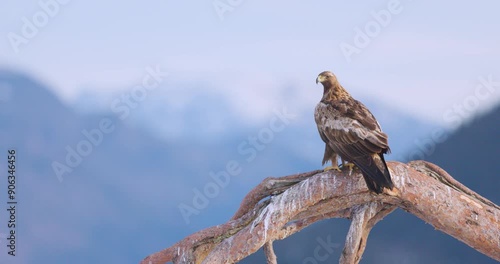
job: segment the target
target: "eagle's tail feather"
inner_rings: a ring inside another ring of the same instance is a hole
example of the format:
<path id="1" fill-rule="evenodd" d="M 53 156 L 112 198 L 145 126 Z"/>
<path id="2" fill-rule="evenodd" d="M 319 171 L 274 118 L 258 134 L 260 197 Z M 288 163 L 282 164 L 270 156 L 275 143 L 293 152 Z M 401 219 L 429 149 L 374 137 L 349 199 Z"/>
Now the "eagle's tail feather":
<path id="1" fill-rule="evenodd" d="M 382 153 L 377 156 L 366 156 L 358 158 L 352 162 L 361 169 L 363 177 L 367 185 L 370 190 L 376 193 L 382 193 L 384 188 L 393 189 L 394 185 L 391 179 L 389 171 Z"/>

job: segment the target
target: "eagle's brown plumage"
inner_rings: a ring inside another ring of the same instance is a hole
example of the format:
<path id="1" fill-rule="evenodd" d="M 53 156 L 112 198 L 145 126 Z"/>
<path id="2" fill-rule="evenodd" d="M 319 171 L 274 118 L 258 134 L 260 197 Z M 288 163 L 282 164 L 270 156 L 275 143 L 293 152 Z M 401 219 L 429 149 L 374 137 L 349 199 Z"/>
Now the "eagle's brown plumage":
<path id="1" fill-rule="evenodd" d="M 382 193 L 384 187 L 392 190 L 393 186 L 389 171 L 385 162 L 383 154 L 387 153 L 391 150 L 388 145 L 388 138 L 386 134 L 382 132 L 378 123 L 370 111 L 360 102 L 356 100 L 342 87 L 333 73 L 326 71 L 319 74 L 316 82 L 322 83 L 324 90 L 323 97 L 316 107 L 315 112 L 315 119 L 320 136 L 325 143 L 325 152 L 323 160 L 323 164 L 330 160 L 336 165 L 338 154 L 343 161 L 351 162 L 361 169 L 364 178 L 369 189 L 377 193 Z"/>

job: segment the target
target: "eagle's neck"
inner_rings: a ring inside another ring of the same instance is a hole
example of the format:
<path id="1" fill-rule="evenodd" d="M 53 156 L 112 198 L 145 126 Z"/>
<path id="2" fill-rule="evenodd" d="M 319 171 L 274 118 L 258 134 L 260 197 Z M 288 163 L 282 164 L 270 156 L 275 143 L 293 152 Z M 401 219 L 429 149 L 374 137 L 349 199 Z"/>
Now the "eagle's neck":
<path id="1" fill-rule="evenodd" d="M 337 100 L 350 98 L 350 96 L 348 92 L 342 87 L 338 81 L 333 81 L 335 82 L 330 82 L 324 83 L 324 91 L 322 101 L 335 101 Z"/>

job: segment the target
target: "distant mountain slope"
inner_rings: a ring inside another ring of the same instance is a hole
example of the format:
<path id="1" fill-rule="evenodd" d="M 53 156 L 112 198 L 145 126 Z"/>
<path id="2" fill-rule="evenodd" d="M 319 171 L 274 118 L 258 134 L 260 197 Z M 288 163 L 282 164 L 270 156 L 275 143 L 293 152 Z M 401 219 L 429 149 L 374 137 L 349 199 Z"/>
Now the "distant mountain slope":
<path id="1" fill-rule="evenodd" d="M 319 168 L 324 146 L 317 134 L 312 116 L 313 108 L 300 119 L 294 120 L 282 130 L 274 133 L 268 142 L 259 147 L 252 147 L 249 141 L 270 127 L 269 120 L 255 125 L 243 125 L 227 105 L 215 95 L 199 94 L 186 108 L 187 112 L 164 111 L 157 114 L 155 107 L 166 103 L 152 96 L 143 101 L 139 107 L 131 110 L 131 118 L 123 121 L 110 112 L 81 115 L 59 101 L 46 86 L 25 74 L 0 70 L 0 152 L 14 147 L 18 154 L 20 213 L 19 241 L 22 245 L 22 254 L 14 262 L 0 249 L 0 263 L 136 263 L 147 254 L 163 248 L 200 229 L 227 221 L 237 208 L 244 195 L 265 177 L 285 175 Z M 426 240 L 440 234 L 408 215 L 400 212 L 398 217 L 393 215 L 376 227 L 371 237 L 365 260 L 399 264 L 406 258 L 411 264 L 413 260 L 426 260 L 437 255 L 430 249 L 443 248 L 442 256 L 449 257 L 454 245 L 436 246 Z M 330 240 L 336 244 L 342 243 L 348 224 L 346 220 L 322 221 L 291 238 L 276 243 L 281 263 L 303 263 L 304 257 L 312 255 L 319 239 Z M 403 156 L 403 149 L 411 147 L 412 139 L 430 129 L 428 125 L 384 106 L 366 101 L 390 136 L 391 147 Z M 214 181 L 211 175 L 224 171 L 228 163 L 234 160 L 241 164 L 241 172 L 230 179 L 227 186 L 219 189 L 218 194 L 186 222 L 179 210 L 181 204 L 191 204 L 196 193 Z M 86 135 L 97 129 L 104 119 L 110 122 L 115 128 L 91 145 L 92 149 L 59 180 L 53 168 L 54 161 L 65 164 L 71 150 L 84 150 L 90 140 Z M 154 121 L 168 127 L 183 129 L 175 138 L 167 140 L 152 134 L 148 110 L 163 118 Z M 211 122 L 213 116 L 218 116 L 217 122 L 225 122 L 223 132 L 205 133 L 206 128 Z M 461 260 L 478 259 L 470 251 L 460 249 Z M 432 233 L 415 240 L 408 239 L 418 237 L 422 227 Z M 380 258 L 378 251 L 388 251 L 390 258 Z M 0 246 L 3 242 L 2 236 L 7 230 L 0 227 Z M 0 211 L 0 226 L 5 220 L 6 214 Z M 335 248 L 328 261 L 333 259 L 340 250 Z M 0 168 L 6 168 L 5 159 L 0 159 Z M 411 125 L 416 126 L 408 132 L 401 129 Z M 5 203 L 6 195 L 0 195 L 0 203 Z M 249 159 L 249 152 L 255 152 L 255 158 Z M 172 122 L 178 119 L 187 121 L 182 123 Z M 0 194 L 5 185 L 0 182 Z M 238 149 L 243 144 L 245 151 Z"/>
<path id="2" fill-rule="evenodd" d="M 439 165 L 447 171 L 458 180 L 473 190 L 494 202 L 500 205 L 500 178 L 498 175 L 500 171 L 500 105 L 488 113 L 475 119 L 461 128 L 451 135 L 447 141 L 436 146 L 435 152 L 430 156 L 428 160 Z"/>

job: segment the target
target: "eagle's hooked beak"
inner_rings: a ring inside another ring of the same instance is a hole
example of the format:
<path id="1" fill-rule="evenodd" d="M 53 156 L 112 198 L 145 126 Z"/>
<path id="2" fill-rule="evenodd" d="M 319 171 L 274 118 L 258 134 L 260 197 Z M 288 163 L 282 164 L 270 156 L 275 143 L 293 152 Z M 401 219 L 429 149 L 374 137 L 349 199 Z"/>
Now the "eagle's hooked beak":
<path id="1" fill-rule="evenodd" d="M 317 84 L 324 81 L 324 76 L 320 75 L 319 75 L 316 80 L 316 84 Z"/>

